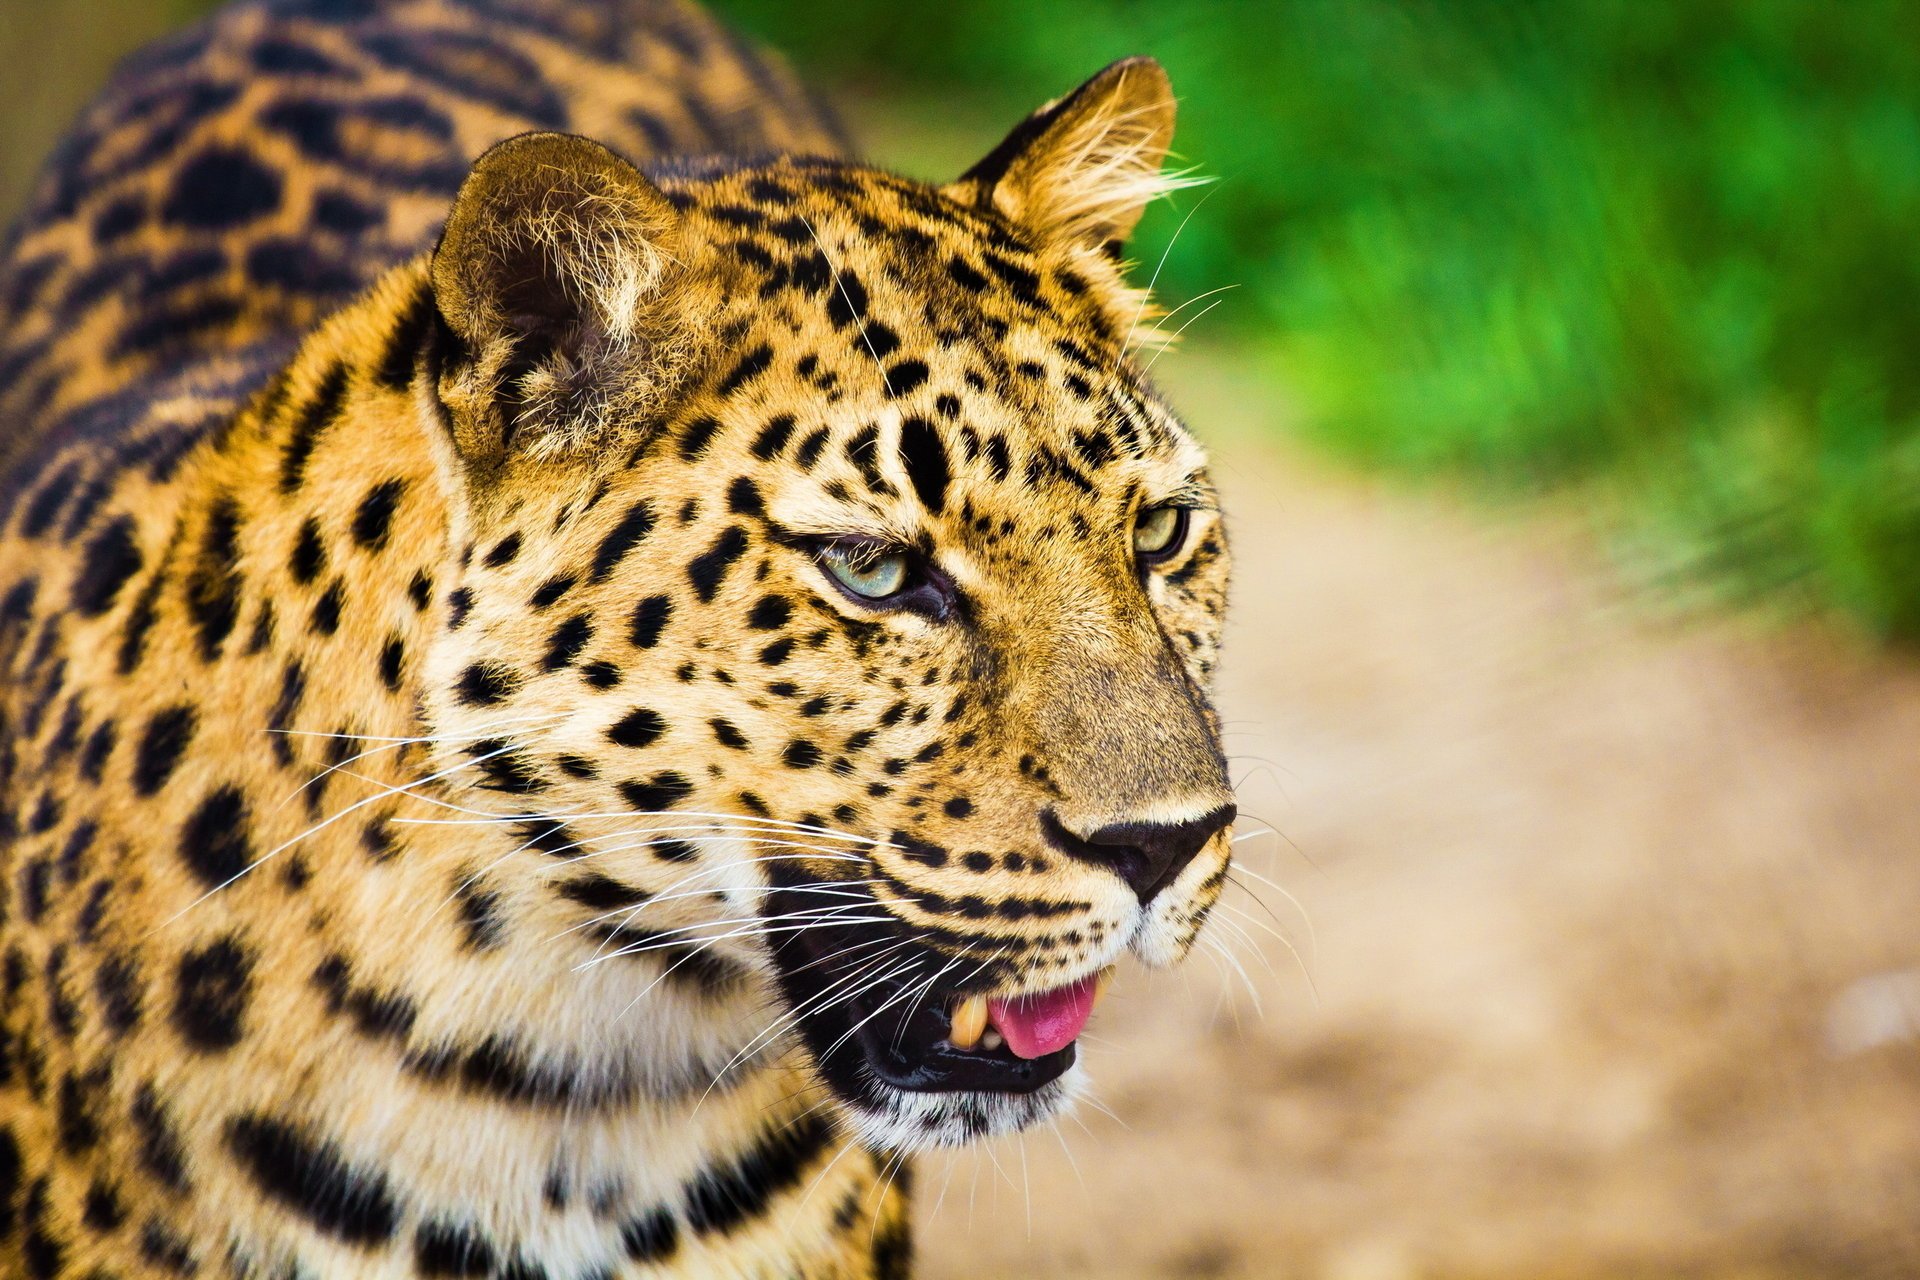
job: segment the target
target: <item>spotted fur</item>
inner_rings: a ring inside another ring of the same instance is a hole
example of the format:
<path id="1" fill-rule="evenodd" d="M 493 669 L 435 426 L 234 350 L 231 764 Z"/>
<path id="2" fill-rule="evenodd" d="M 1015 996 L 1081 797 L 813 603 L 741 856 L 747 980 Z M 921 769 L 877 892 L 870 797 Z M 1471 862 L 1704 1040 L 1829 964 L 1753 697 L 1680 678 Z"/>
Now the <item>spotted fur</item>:
<path id="1" fill-rule="evenodd" d="M 0 1017 L 0 1271 L 25 1276 L 905 1276 L 911 1151 L 1024 1127 L 1070 1103 L 1079 1067 L 1029 1093 L 900 1091 L 868 1071 L 821 1011 L 883 981 L 908 998 L 1050 989 L 1132 954 L 1164 965 L 1189 947 L 1226 875 L 1228 796 L 1209 696 L 1228 557 L 1202 454 L 1132 358 L 1148 315 L 1116 263 L 1167 150 L 1173 103 L 1157 65 L 1122 62 L 1026 121 L 965 177 L 936 189 L 849 161 L 833 126 L 779 66 L 674 0 L 252 0 L 132 59 L 51 160 L 0 261 L 0 663 Z M 918 593 L 875 603 L 836 585 L 823 548 L 913 557 Z M 1180 507 L 1183 541 L 1151 563 L 1129 541 L 1141 510 Z"/>

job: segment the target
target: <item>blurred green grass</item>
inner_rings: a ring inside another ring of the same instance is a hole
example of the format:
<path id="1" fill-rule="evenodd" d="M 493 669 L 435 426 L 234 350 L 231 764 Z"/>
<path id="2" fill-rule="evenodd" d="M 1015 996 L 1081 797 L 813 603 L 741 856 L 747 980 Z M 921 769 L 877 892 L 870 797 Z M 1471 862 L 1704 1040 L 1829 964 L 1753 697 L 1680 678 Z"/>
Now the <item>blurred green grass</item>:
<path id="1" fill-rule="evenodd" d="M 1115 57 L 1148 51 L 1166 63 L 1184 100 L 1178 150 L 1220 180 L 1171 245 L 1158 285 L 1172 303 L 1235 284 L 1195 332 L 1243 338 L 1299 407 L 1289 420 L 1318 442 L 1364 464 L 1408 474 L 1460 476 L 1504 493 L 1576 485 L 1608 507 L 1635 569 L 1729 599 L 1844 614 L 1878 637 L 1920 642 L 1920 6 L 1883 0 L 1696 0 L 1675 6 L 1650 0 L 1073 0 L 1043 7 L 1001 0 L 907 9 L 877 0 L 799 6 L 787 0 L 719 0 L 717 7 L 827 81 L 924 105 L 953 92 L 1010 120 Z M 1135 254 L 1151 267 L 1182 218 L 1165 212 L 1147 224 Z"/>
<path id="2" fill-rule="evenodd" d="M 1920 3 L 1884 0 L 1118 0 L 961 0 L 935 7 L 876 0 L 714 0 L 713 7 L 791 56 L 814 80 L 866 104 L 862 114 L 923 177 L 954 172 L 1022 114 L 1117 56 L 1150 52 L 1167 64 L 1184 103 L 1178 150 L 1218 184 L 1148 218 L 1135 250 L 1171 306 L 1230 284 L 1174 317 L 1203 339 L 1229 337 L 1290 402 L 1289 427 L 1359 464 L 1409 476 L 1462 478 L 1497 494 L 1571 490 L 1608 512 L 1630 567 L 1663 583 L 1737 602 L 1845 616 L 1876 637 L 1920 643 Z M 0 0 L 0 46 L 16 53 L 0 139 L 0 209 L 13 206 L 30 164 L 124 46 L 206 6 L 198 0 Z"/>

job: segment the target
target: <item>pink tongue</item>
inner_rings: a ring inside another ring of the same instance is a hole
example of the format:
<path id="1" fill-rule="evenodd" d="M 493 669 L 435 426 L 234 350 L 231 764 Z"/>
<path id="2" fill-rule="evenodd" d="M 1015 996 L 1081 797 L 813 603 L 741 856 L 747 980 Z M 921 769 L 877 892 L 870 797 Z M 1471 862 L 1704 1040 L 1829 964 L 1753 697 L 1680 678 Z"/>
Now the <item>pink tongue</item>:
<path id="1" fill-rule="evenodd" d="M 1094 1006 L 1094 980 L 1089 978 L 1065 987 L 1012 999 L 994 998 L 988 1002 L 990 1023 L 998 1029 L 1013 1053 L 1023 1059 L 1034 1059 L 1056 1052 L 1074 1041 L 1085 1027 Z"/>

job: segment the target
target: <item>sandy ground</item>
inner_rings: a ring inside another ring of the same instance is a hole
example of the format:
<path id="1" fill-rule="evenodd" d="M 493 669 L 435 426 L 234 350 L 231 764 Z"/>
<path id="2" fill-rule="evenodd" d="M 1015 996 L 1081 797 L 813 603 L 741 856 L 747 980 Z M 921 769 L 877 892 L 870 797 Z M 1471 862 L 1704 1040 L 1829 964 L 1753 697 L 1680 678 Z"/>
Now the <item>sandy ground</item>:
<path id="1" fill-rule="evenodd" d="M 1242 794 L 1242 885 L 1213 933 L 1234 961 L 1206 950 L 1175 975 L 1124 974 L 1096 1017 L 1087 1054 L 1105 1108 L 982 1157 L 929 1161 L 921 1174 L 926 1275 L 1158 1277 L 1920 1277 L 1920 669 L 1815 632 L 1662 618 L 1619 588 L 1576 524 L 1548 515 L 1498 518 L 1441 497 L 1378 489 L 1273 446 L 1268 396 L 1202 356 L 1174 355 L 1161 365 L 1188 415 L 1211 440 L 1235 525 L 1238 581 L 1222 700 Z"/>

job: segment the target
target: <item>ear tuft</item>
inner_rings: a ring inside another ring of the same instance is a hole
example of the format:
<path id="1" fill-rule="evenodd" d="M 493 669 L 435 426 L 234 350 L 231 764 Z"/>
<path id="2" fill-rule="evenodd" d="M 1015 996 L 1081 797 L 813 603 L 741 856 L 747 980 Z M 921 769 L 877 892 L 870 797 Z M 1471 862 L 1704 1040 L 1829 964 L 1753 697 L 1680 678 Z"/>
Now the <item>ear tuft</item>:
<path id="1" fill-rule="evenodd" d="M 1009 218 L 1056 240 L 1076 240 L 1115 250 L 1130 235 L 1149 201 L 1192 183 L 1181 175 L 1161 173 L 1173 134 L 1176 103 L 1166 71 L 1151 57 L 1135 57 L 1111 64 L 1068 95 L 1037 110 L 948 190 L 957 197 L 992 206 Z"/>
<path id="2" fill-rule="evenodd" d="M 464 351 L 465 362 L 443 389 L 460 450 L 474 462 L 516 446 L 549 456 L 595 442 L 647 420 L 689 359 L 695 327 L 678 297 L 682 228 L 676 209 L 638 170 L 606 148 L 579 136 L 533 132 L 501 142 L 482 155 L 461 187 L 432 260 L 431 279 L 440 314 Z"/>

